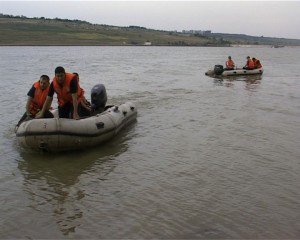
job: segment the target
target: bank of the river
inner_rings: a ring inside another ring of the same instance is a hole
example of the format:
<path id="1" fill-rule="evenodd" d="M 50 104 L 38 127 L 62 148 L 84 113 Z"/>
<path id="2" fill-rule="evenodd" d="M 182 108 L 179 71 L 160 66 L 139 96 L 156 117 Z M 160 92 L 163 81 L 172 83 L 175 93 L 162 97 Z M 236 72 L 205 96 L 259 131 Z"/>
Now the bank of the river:
<path id="1" fill-rule="evenodd" d="M 300 46 L 300 39 L 289 39 L 279 38 L 250 36 L 243 34 L 234 34 L 203 32 L 203 34 L 195 33 L 185 33 L 174 31 L 167 31 L 148 29 L 143 27 L 137 26 L 120 27 L 100 24 L 93 24 L 85 21 L 77 20 L 62 19 L 28 18 L 23 16 L 18 17 L 0 14 L 0 46 L 183 46 L 226 47 L 234 45 L 260 45 L 283 46 Z"/>
<path id="2" fill-rule="evenodd" d="M 175 32 L 152 30 L 137 26 L 121 27 L 93 24 L 84 21 L 74 20 L 46 19 L 18 18 L 0 17 L 0 45 L 5 46 L 61 46 L 59 45 L 68 46 L 130 46 L 178 46 L 229 46 L 230 42 L 215 38 L 201 35 L 189 35 Z"/>

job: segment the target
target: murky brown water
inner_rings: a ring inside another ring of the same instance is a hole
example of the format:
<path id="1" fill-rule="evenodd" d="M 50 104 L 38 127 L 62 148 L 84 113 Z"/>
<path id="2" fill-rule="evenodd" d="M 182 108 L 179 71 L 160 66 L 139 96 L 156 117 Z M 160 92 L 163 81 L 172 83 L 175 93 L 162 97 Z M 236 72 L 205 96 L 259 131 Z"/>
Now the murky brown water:
<path id="1" fill-rule="evenodd" d="M 26 239 L 39 238 L 126 238 L 185 238 L 283 239 L 300 239 L 300 161 L 300 48 L 188 48 L 156 47 L 0 47 L 1 108 L 0 145 L 0 239 L 22 238 Z M 136 103 L 139 111 L 137 122 L 105 145 L 79 152 L 55 154 L 34 153 L 22 150 L 17 144 L 13 129 L 25 108 L 26 94 L 33 82 L 43 74 L 53 75 L 54 68 L 60 64 L 70 71 L 77 71 L 81 77 L 81 83 L 87 92 L 97 83 L 105 83 L 110 104 L 119 104 L 129 100 Z M 215 64 L 223 64 L 230 54 L 238 65 L 242 66 L 247 55 L 259 57 L 265 68 L 265 72 L 261 78 L 218 80 L 204 76 L 204 72 Z"/>

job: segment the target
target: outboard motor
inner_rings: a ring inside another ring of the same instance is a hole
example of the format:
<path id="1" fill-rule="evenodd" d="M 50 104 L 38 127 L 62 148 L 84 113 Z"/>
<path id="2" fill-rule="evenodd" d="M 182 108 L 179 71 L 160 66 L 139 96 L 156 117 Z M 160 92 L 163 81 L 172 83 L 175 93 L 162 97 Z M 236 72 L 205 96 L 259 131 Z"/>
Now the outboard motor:
<path id="1" fill-rule="evenodd" d="M 214 70 L 215 75 L 221 75 L 223 73 L 224 69 L 223 70 L 223 65 L 215 65 Z"/>
<path id="2" fill-rule="evenodd" d="M 97 114 L 102 112 L 104 111 L 107 100 L 107 95 L 105 86 L 102 84 L 96 84 L 91 90 L 91 98 L 92 108 L 93 114 Z"/>

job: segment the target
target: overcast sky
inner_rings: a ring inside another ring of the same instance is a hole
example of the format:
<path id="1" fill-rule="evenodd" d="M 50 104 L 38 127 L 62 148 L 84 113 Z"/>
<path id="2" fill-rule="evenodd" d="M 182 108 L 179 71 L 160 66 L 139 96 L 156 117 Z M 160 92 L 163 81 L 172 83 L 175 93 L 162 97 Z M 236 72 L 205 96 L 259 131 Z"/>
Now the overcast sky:
<path id="1" fill-rule="evenodd" d="M 16 15 L 23 15 L 29 17 L 63 18 L 85 20 L 92 23 L 120 26 L 125 26 L 134 25 L 161 30 L 211 30 L 212 32 L 233 33 L 239 33 L 257 36 L 293 38 L 300 39 L 300 1 L 266 1 L 262 2 L 258 1 L 53 1 L 4 1 L 0 0 L 0 13 Z"/>

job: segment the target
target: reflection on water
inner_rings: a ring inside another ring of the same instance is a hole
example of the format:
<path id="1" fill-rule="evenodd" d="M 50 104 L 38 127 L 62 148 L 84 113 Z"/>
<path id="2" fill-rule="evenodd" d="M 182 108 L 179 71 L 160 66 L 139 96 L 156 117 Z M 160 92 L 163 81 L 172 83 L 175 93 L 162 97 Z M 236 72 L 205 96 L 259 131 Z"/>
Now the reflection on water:
<path id="1" fill-rule="evenodd" d="M 246 82 L 245 89 L 250 91 L 254 91 L 258 88 L 261 83 L 261 78 L 259 79 L 252 79 L 246 80 Z"/>
<path id="2" fill-rule="evenodd" d="M 80 152 L 53 154 L 36 153 L 25 151 L 20 152 L 22 158 L 17 165 L 24 177 L 24 190 L 29 196 L 30 206 L 33 210 L 42 211 L 44 207 L 51 207 L 52 211 L 52 215 L 61 232 L 65 235 L 75 231 L 76 227 L 80 226 L 80 220 L 83 216 L 84 211 L 81 207 L 80 203 L 86 195 L 86 191 L 83 184 L 77 184 L 79 181 L 86 182 L 97 180 L 102 181 L 106 180 L 106 176 L 113 172 L 117 163 L 111 160 L 126 151 L 128 147 L 126 141 L 128 132 L 126 130 L 120 133 L 119 137 L 98 148 L 94 148 Z"/>
<path id="3" fill-rule="evenodd" d="M 248 90 L 252 91 L 256 89 L 261 82 L 262 78 L 263 78 L 262 75 L 247 75 L 243 76 L 231 76 L 218 78 L 214 78 L 213 81 L 215 86 L 219 86 L 232 87 L 235 85 L 235 82 L 242 81 L 243 81 L 247 84 L 245 84 L 245 89 Z"/>

